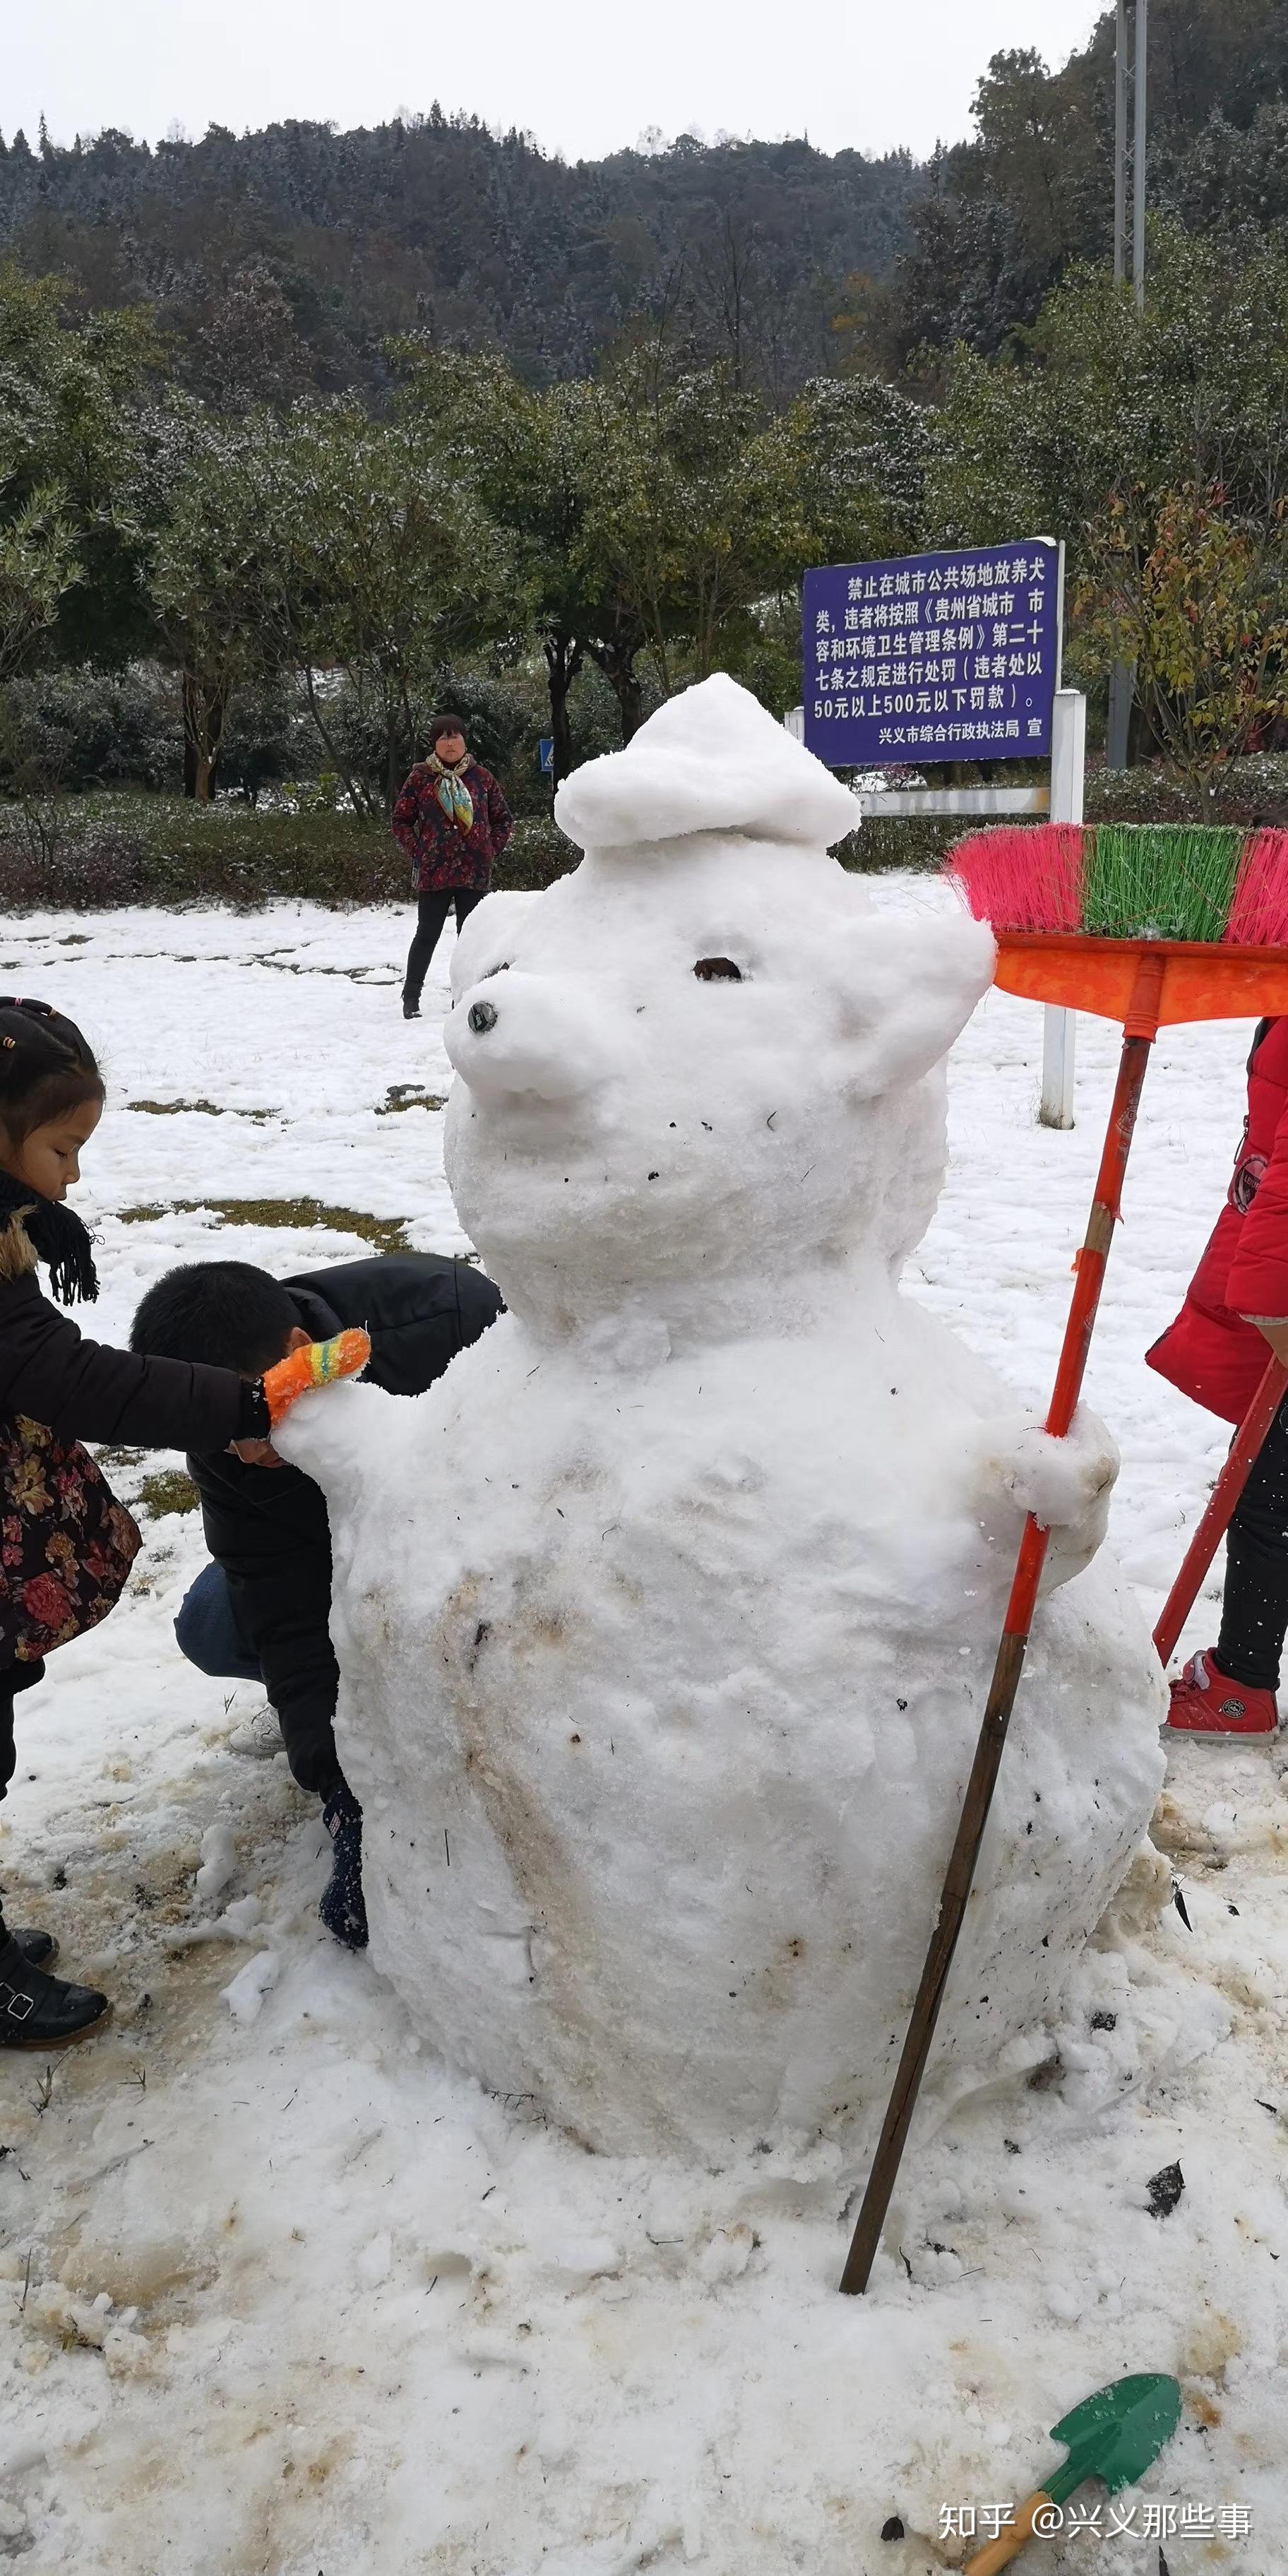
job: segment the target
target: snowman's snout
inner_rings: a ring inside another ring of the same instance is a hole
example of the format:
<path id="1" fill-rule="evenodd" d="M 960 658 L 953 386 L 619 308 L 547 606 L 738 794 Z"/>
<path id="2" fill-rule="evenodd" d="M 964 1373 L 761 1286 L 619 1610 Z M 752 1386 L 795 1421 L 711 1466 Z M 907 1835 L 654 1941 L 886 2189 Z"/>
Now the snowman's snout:
<path id="1" fill-rule="evenodd" d="M 444 1026 L 444 1046 L 456 1071 L 479 1098 L 500 1102 L 507 1098 L 572 1103 L 598 1091 L 622 1069 L 623 1043 L 616 1016 L 607 998 L 579 981 L 512 970 L 506 973 L 503 990 L 475 988 L 462 994 Z"/>

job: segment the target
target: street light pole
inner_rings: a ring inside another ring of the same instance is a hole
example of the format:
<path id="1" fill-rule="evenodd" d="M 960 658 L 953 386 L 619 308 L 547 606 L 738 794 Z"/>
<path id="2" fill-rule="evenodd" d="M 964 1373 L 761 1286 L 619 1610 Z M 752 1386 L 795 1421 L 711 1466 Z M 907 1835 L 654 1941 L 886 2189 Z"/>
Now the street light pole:
<path id="1" fill-rule="evenodd" d="M 1147 40 L 1148 0 L 1135 0 L 1135 34 L 1133 80 L 1134 130 L 1133 167 L 1133 280 L 1137 305 L 1144 307 L 1147 127 Z"/>
<path id="2" fill-rule="evenodd" d="M 1127 99 L 1127 0 L 1117 0 L 1115 62 L 1115 129 L 1113 271 L 1115 283 L 1121 283 L 1125 272 L 1126 217 Z"/>
<path id="3" fill-rule="evenodd" d="M 1132 210 L 1132 277 L 1137 307 L 1144 308 L 1147 99 L 1147 38 L 1148 0 L 1134 0 L 1134 41 L 1131 76 L 1133 97 Z M 1125 280 L 1127 241 L 1127 87 L 1128 81 L 1127 0 L 1116 0 L 1113 276 L 1117 284 Z M 1128 765 L 1135 673 L 1132 665 L 1118 658 L 1111 665 L 1105 751 L 1106 768 L 1123 771 Z"/>

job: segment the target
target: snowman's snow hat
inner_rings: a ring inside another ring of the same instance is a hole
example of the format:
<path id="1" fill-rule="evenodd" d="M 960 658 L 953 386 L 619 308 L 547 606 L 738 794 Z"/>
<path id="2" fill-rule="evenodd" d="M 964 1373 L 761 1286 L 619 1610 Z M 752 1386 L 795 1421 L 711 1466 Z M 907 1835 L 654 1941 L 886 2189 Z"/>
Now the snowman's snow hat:
<path id="1" fill-rule="evenodd" d="M 558 789 L 553 812 L 562 830 L 583 849 L 608 850 L 700 833 L 729 831 L 755 838 L 829 847 L 855 828 L 860 818 L 854 797 L 762 707 L 756 698 L 724 673 L 718 673 L 660 706 L 623 750 L 594 759 L 575 771 Z"/>

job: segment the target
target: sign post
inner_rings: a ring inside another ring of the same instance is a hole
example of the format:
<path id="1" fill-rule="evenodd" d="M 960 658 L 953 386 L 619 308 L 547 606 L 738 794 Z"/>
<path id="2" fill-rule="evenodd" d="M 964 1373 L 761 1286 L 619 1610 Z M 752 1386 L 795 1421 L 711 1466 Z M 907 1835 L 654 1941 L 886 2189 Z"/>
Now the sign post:
<path id="1" fill-rule="evenodd" d="M 1086 701 L 1080 692 L 1060 689 L 1054 698 L 1050 808 L 1051 820 L 1079 824 L 1083 821 Z M 1043 1071 L 1039 1123 L 1065 1131 L 1073 1127 L 1076 1014 L 1071 1010 L 1046 1005 L 1044 1009 Z"/>
<path id="2" fill-rule="evenodd" d="M 833 768 L 921 767 L 956 759 L 1050 761 L 1050 787 L 913 788 L 858 795 L 861 812 L 882 816 L 1044 814 L 1060 820 L 1081 822 L 1085 755 L 1085 699 L 1061 688 L 1064 549 L 1054 538 L 1042 537 L 805 572 L 803 595 L 804 686 L 799 739 Z M 1046 1010 L 1040 1119 L 1053 1127 L 1073 1127 L 1074 1013 Z"/>

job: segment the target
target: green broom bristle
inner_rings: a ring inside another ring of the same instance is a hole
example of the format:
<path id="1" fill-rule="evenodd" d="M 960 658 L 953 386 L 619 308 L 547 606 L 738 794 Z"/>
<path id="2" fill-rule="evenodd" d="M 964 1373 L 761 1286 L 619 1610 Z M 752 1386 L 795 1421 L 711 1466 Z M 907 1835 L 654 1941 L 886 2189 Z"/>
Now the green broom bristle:
<path id="1" fill-rule="evenodd" d="M 1083 927 L 1088 934 L 1110 938 L 1154 938 L 1205 943 L 1221 941 L 1229 914 L 1246 834 L 1236 827 L 1169 825 L 1101 825 L 1094 832 L 1085 885 Z"/>

